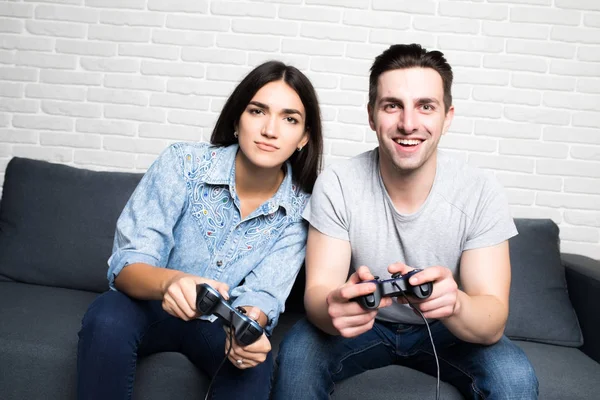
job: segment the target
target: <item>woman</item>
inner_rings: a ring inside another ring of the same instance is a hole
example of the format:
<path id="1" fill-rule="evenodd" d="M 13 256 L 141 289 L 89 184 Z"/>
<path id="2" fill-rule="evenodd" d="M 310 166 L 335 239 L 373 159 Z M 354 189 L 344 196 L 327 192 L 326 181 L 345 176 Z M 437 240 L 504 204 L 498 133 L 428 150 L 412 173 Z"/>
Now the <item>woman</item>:
<path id="1" fill-rule="evenodd" d="M 164 351 L 180 351 L 212 378 L 211 398 L 268 398 L 273 363 L 269 338 L 304 258 L 307 228 L 301 214 L 312 190 L 321 163 L 322 139 L 319 107 L 315 91 L 308 79 L 296 68 L 273 61 L 262 64 L 249 73 L 235 89 L 225 104 L 212 133 L 211 143 L 176 143 L 163 152 L 143 177 L 118 220 L 108 275 L 110 290 L 94 301 L 83 318 L 78 347 L 78 398 L 83 399 L 129 399 L 132 395 L 137 357 Z M 196 284 L 207 283 L 265 328 L 265 333 L 254 343 L 245 347 L 230 339 L 220 320 L 211 323 L 210 316 L 198 316 L 196 310 Z M 218 368 L 227 353 L 229 361 Z"/>

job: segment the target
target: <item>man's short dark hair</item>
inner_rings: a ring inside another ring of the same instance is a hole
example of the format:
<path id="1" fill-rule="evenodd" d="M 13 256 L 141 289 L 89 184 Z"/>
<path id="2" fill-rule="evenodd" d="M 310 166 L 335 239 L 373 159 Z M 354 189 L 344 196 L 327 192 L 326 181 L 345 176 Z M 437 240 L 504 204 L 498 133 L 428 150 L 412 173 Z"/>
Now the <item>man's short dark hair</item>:
<path id="1" fill-rule="evenodd" d="M 397 44 L 391 46 L 381 54 L 375 58 L 374 62 L 370 70 L 369 89 L 369 106 L 373 107 L 375 103 L 377 95 L 377 86 L 379 77 L 385 72 L 396 69 L 419 68 L 431 68 L 440 74 L 443 84 L 443 90 L 444 94 L 443 99 L 446 113 L 452 104 L 452 98 L 451 89 L 453 78 L 452 70 L 444 56 L 440 51 L 428 51 L 419 44 Z"/>

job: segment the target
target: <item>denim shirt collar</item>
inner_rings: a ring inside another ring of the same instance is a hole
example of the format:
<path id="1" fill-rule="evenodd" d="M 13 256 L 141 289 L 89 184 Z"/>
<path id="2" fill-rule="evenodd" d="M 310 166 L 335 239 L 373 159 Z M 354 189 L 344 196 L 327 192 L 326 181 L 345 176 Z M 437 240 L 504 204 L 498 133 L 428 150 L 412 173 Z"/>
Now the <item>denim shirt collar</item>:
<path id="1" fill-rule="evenodd" d="M 237 194 L 235 190 L 235 158 L 240 145 L 235 144 L 224 147 L 212 147 L 209 151 L 215 151 L 214 161 L 206 174 L 204 179 L 206 183 L 216 185 L 229 185 L 233 197 L 237 198 Z M 292 179 L 292 168 L 290 162 L 285 161 L 286 173 L 283 181 L 274 196 L 261 206 L 261 213 L 266 214 L 270 214 L 276 211 L 281 205 L 289 214 L 292 210 L 291 203 L 294 195 L 298 190 Z"/>

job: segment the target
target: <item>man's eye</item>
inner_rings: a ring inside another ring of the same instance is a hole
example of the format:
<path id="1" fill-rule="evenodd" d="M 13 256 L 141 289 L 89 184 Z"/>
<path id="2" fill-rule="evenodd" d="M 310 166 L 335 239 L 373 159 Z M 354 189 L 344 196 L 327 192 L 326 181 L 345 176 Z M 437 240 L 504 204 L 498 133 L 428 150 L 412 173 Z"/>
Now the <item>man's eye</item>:
<path id="1" fill-rule="evenodd" d="M 390 104 L 386 104 L 384 107 L 384 109 L 394 109 L 398 108 L 397 104 L 391 103 Z"/>
<path id="2" fill-rule="evenodd" d="M 424 110 L 427 111 L 433 111 L 434 109 L 435 108 L 431 105 L 429 104 L 424 104 L 423 107 Z"/>

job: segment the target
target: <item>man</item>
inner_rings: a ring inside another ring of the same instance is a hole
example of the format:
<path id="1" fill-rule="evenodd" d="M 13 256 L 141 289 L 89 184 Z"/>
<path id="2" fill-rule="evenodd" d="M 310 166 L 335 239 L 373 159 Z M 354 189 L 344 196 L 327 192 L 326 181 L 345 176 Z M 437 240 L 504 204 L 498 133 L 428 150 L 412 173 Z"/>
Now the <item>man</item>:
<path id="1" fill-rule="evenodd" d="M 273 392 L 275 400 L 326 399 L 334 389 L 335 383 L 367 370 L 397 363 L 436 376 L 436 363 L 426 324 L 403 298 L 383 298 L 378 310 L 367 310 L 351 299 L 374 292 L 376 284 L 363 282 L 379 277 L 386 280 L 394 273 L 405 274 L 415 268 L 424 269 L 409 278 L 412 286 L 431 281 L 434 292 L 423 302 L 413 297 L 411 302 L 428 319 L 439 358 L 441 379 L 451 383 L 468 399 L 537 399 L 538 384 L 532 367 L 523 352 L 503 335 L 509 308 L 510 264 L 507 240 L 517 233 L 502 188 L 492 176 L 455 160 L 437 149 L 441 136 L 447 132 L 454 115 L 451 92 L 452 70 L 442 53 L 413 45 L 393 45 L 376 58 L 371 68 L 368 107 L 369 125 L 377 133 L 379 148 L 325 170 L 319 177 L 304 216 L 310 223 L 306 260 L 305 306 L 308 318 L 295 325 L 281 344 Z"/>

